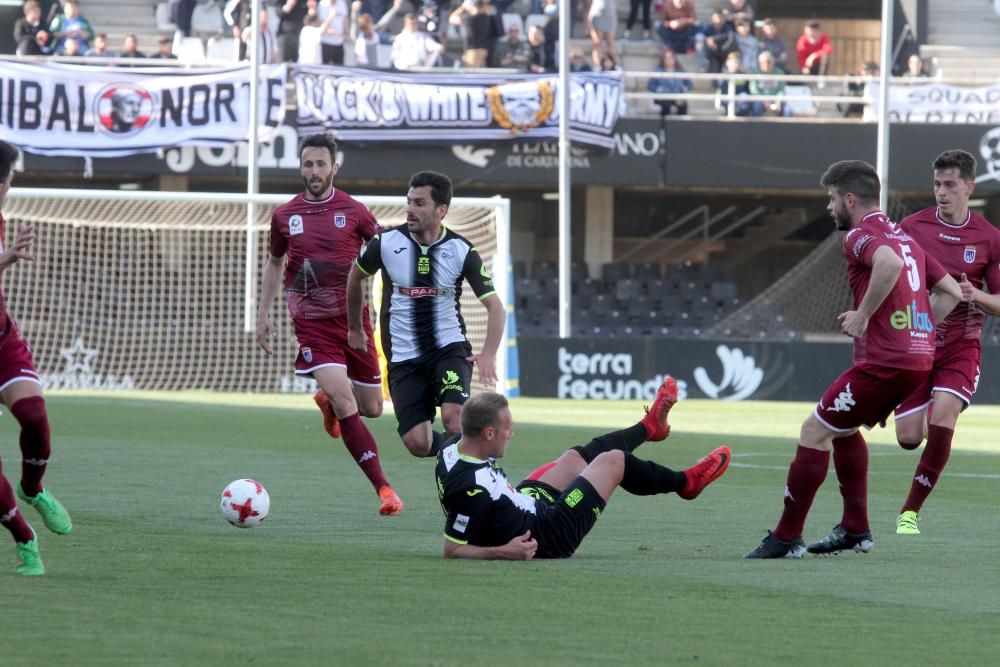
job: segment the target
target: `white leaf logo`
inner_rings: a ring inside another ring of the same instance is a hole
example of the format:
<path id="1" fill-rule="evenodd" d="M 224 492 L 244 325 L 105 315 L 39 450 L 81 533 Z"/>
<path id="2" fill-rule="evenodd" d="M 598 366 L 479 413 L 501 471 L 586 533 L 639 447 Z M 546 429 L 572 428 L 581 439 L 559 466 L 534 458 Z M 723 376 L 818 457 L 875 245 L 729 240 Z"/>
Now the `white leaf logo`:
<path id="1" fill-rule="evenodd" d="M 716 349 L 716 353 L 723 365 L 723 378 L 718 384 L 713 383 L 705 369 L 700 366 L 694 370 L 694 377 L 701 391 L 711 398 L 734 401 L 749 398 L 759 387 L 763 378 L 763 370 L 756 367 L 754 358 L 746 355 L 738 348 L 729 348 L 724 345 L 719 345 Z M 728 389 L 732 392 L 727 395 L 720 396 L 721 392 Z"/>
<path id="2" fill-rule="evenodd" d="M 493 156 L 496 151 L 490 148 L 484 148 L 476 150 L 473 145 L 454 145 L 452 149 L 453 154 L 459 159 L 475 167 L 484 168 L 488 165 L 489 158 Z"/>

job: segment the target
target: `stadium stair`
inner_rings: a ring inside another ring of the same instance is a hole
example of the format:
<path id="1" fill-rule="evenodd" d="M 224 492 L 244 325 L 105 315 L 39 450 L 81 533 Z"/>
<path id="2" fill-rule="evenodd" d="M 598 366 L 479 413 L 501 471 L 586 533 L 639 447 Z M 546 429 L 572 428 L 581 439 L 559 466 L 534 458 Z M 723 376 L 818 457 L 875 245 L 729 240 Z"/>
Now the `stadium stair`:
<path id="1" fill-rule="evenodd" d="M 949 79 L 964 78 L 996 78 L 1000 68 L 1000 45 L 997 38 L 1000 33 L 1000 15 L 994 10 L 994 3 L 981 0 L 928 0 L 928 32 L 927 43 L 921 47 L 921 55 L 935 63 L 934 71 Z"/>

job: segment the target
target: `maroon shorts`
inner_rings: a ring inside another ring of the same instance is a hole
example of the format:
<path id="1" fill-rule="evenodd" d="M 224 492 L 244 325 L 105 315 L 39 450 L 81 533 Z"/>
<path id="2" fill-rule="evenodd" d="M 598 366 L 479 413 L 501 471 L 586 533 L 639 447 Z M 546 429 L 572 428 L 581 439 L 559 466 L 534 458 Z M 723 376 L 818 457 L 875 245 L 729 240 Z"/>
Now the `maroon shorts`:
<path id="1" fill-rule="evenodd" d="M 11 384 L 18 381 L 31 381 L 41 385 L 39 376 L 35 368 L 31 352 L 27 344 L 15 331 L 5 337 L 0 345 L 0 391 L 4 390 Z"/>
<path id="2" fill-rule="evenodd" d="M 978 386 L 980 375 L 981 347 L 978 340 L 953 343 L 946 348 L 938 348 L 931 373 L 924 380 L 895 410 L 895 416 L 898 418 L 926 408 L 931 401 L 934 392 L 942 391 L 955 395 L 963 401 L 965 407 L 970 405 Z"/>
<path id="3" fill-rule="evenodd" d="M 293 321 L 298 347 L 298 352 L 295 362 L 295 374 L 312 377 L 313 372 L 321 368 L 334 366 L 346 368 L 348 377 L 357 385 L 381 387 L 381 372 L 370 322 L 365 321 L 363 325 L 367 338 L 367 351 L 363 353 L 349 347 L 347 340 L 347 323 L 345 317 L 318 319 L 297 319 Z"/>
<path id="4" fill-rule="evenodd" d="M 814 413 L 818 420 L 831 430 L 837 432 L 847 431 L 863 426 L 872 427 L 884 423 L 895 407 L 923 381 L 930 371 L 897 368 L 865 364 L 851 367 L 831 384 L 816 407 Z"/>

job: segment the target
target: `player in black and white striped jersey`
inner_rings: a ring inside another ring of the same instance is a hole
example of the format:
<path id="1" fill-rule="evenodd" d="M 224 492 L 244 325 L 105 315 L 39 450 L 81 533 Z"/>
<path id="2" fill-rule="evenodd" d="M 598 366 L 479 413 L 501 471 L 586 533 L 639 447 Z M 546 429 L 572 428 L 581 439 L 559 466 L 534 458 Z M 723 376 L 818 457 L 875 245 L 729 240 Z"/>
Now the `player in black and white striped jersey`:
<path id="1" fill-rule="evenodd" d="M 362 349 L 367 341 L 362 326 L 363 279 L 382 270 L 383 294 L 380 315 L 383 349 L 388 361 L 389 390 L 403 443 L 414 456 L 435 456 L 448 436 L 460 432 L 459 413 L 470 392 L 473 364 L 478 365 L 480 382 L 491 386 L 496 384 L 496 354 L 501 340 L 506 314 L 503 304 L 495 292 L 492 277 L 476 249 L 467 239 L 442 225 L 452 198 L 452 183 L 446 175 L 425 170 L 411 177 L 407 198 L 406 225 L 382 231 L 369 241 L 350 270 L 347 283 L 348 343 L 356 349 Z M 463 279 L 467 281 L 488 312 L 487 333 L 481 350 L 474 354 L 468 340 L 460 306 Z M 439 405 L 445 432 L 434 432 L 432 425 Z"/>

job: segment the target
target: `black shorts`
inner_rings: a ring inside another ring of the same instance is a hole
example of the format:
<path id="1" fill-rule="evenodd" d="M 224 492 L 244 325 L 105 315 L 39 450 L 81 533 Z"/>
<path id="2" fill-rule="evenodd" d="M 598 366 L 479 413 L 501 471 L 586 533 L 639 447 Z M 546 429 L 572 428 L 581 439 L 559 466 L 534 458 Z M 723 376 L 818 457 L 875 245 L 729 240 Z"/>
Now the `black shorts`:
<path id="1" fill-rule="evenodd" d="M 536 558 L 568 558 L 572 555 L 592 528 L 606 505 L 604 500 L 585 477 L 579 476 L 562 492 L 543 482 L 526 480 L 518 485 L 517 490 L 536 499 L 537 513 L 531 535 L 538 543 Z"/>
<path id="2" fill-rule="evenodd" d="M 424 356 L 415 359 L 389 364 L 388 369 L 389 391 L 397 421 L 398 434 L 403 435 L 416 426 L 426 421 L 434 422 L 438 406 L 444 403 L 455 403 L 461 405 L 469 398 L 471 385 L 472 365 L 467 359 L 472 353 L 468 342 L 451 344 Z"/>

